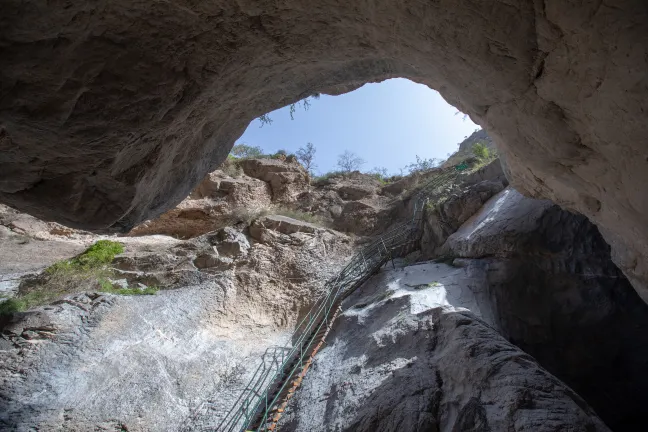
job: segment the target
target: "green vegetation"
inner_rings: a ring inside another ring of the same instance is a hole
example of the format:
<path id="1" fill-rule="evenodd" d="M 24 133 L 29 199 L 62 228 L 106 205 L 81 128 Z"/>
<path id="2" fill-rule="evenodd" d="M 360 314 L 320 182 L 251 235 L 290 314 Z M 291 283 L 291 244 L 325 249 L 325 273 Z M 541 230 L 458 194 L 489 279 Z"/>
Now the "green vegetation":
<path id="1" fill-rule="evenodd" d="M 315 177 L 314 180 L 316 182 L 326 181 L 327 180 L 340 177 L 344 177 L 347 173 L 342 171 L 331 171 L 319 176 Z"/>
<path id="2" fill-rule="evenodd" d="M 6 300 L 0 304 L 0 316 L 7 315 L 25 310 L 27 307 L 27 303 L 25 300 L 12 298 L 7 300 Z"/>
<path id="3" fill-rule="evenodd" d="M 367 174 L 375 178 L 376 179 L 383 185 L 387 184 L 389 176 L 387 168 L 383 167 L 375 167 L 371 170 Z"/>
<path id="4" fill-rule="evenodd" d="M 246 144 L 240 143 L 242 144 L 235 144 L 231 151 L 230 155 L 237 159 L 247 159 L 260 158 L 264 156 L 264 153 L 262 148 L 258 146 L 250 146 Z"/>
<path id="5" fill-rule="evenodd" d="M 56 263 L 46 269 L 46 273 L 53 274 L 60 272 L 79 271 L 85 271 L 95 269 L 107 264 L 111 263 L 115 256 L 123 252 L 123 246 L 121 243 L 108 240 L 99 240 L 81 254 L 74 258 Z"/>
<path id="6" fill-rule="evenodd" d="M 482 159 L 489 159 L 490 157 L 490 151 L 488 147 L 483 143 L 482 142 L 478 142 L 473 145 L 472 150 L 474 156 L 481 160 Z"/>
<path id="7" fill-rule="evenodd" d="M 488 164 L 494 160 L 498 158 L 497 152 L 488 148 L 485 143 L 479 142 L 473 145 L 472 150 L 473 154 L 477 159 L 477 163 L 472 166 L 471 169 L 473 171 L 478 169 Z"/>
<path id="8" fill-rule="evenodd" d="M 409 164 L 404 168 L 411 174 L 417 173 L 425 171 L 430 170 L 439 166 L 441 161 L 435 158 L 426 159 L 416 155 L 416 162 Z"/>
<path id="9" fill-rule="evenodd" d="M 107 280 L 113 273 L 109 266 L 113 261 L 116 255 L 123 253 L 124 249 L 121 243 L 109 240 L 99 240 L 82 253 L 73 258 L 57 262 L 46 269 L 42 274 L 35 278 L 22 283 L 16 297 L 9 299 L 0 304 L 0 315 L 8 314 L 25 310 L 40 305 L 49 303 L 66 294 L 88 290 L 98 290 L 122 295 L 153 294 L 158 291 L 156 287 L 150 287 L 145 289 L 116 287 Z"/>

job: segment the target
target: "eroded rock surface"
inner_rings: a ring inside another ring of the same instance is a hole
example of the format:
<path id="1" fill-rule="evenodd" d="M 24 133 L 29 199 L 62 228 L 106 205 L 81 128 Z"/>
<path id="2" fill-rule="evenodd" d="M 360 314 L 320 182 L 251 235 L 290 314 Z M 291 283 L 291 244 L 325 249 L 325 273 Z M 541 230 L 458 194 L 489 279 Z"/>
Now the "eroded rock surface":
<path id="1" fill-rule="evenodd" d="M 346 308 L 328 342 L 318 355 L 282 422 L 281 429 L 288 431 L 422 431 L 493 431 L 516 430 L 543 431 L 605 431 L 609 430 L 580 397 L 546 371 L 530 356 L 508 342 L 482 319 L 475 292 L 484 287 L 482 278 L 476 278 L 461 269 L 442 264 L 421 264 L 401 269 L 384 271 L 369 281 L 344 303 Z"/>
<path id="2" fill-rule="evenodd" d="M 40 430 L 178 431 L 199 429 L 202 421 L 214 424 L 214 416 L 226 413 L 258 365 L 258 360 L 268 347 L 285 344 L 300 311 L 320 295 L 325 281 L 334 275 L 350 256 L 353 244 L 347 236 L 324 229 L 286 233 L 275 231 L 277 241 L 255 242 L 240 231 L 230 227 L 185 241 L 166 236 L 122 237 L 126 251 L 114 260 L 115 277 L 129 286 L 145 285 L 165 288 L 150 296 L 120 296 L 92 291 L 64 296 L 51 304 L 0 318 L 0 429 L 21 431 Z M 268 232 L 282 227 L 267 226 Z"/>
<path id="3" fill-rule="evenodd" d="M 642 408 L 648 403 L 648 382 L 643 372 L 648 351 L 648 307 L 640 299 L 628 281 L 611 260 L 610 250 L 595 226 L 584 217 L 562 210 L 551 202 L 525 198 L 510 187 L 495 196 L 456 232 L 450 236 L 441 250 L 445 258 L 456 257 L 454 263 L 479 279 L 485 288 L 482 309 L 492 310 L 495 327 L 509 340 L 536 358 L 540 364 L 565 382 L 587 400 L 613 430 L 641 430 L 648 427 Z"/>
<path id="4" fill-rule="evenodd" d="M 596 222 L 613 249 L 614 258 L 642 294 L 648 293 L 648 205 L 644 188 L 648 175 L 645 152 L 648 70 L 648 4 L 642 0 L 628 0 L 614 3 L 517 0 L 493 3 L 476 0 L 424 2 L 414 0 L 359 4 L 332 0 L 314 3 L 303 0 L 214 3 L 118 1 L 96 5 L 11 0 L 3 4 L 0 65 L 3 94 L 0 109 L 0 200 L 44 219 L 84 228 L 126 230 L 175 206 L 225 158 L 234 141 L 253 118 L 322 90 L 338 94 L 368 82 L 402 76 L 439 90 L 443 97 L 486 128 L 506 157 L 512 183 L 524 193 L 576 209 Z"/>

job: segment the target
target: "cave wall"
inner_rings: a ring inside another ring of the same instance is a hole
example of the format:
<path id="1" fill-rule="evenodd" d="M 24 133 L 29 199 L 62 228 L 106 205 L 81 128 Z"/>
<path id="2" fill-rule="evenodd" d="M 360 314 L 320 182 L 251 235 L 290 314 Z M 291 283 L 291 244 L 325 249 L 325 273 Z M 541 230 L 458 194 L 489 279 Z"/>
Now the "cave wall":
<path id="1" fill-rule="evenodd" d="M 478 213 L 447 240 L 445 253 L 459 257 L 456 263 L 481 280 L 485 287 L 480 289 L 483 309 L 491 311 L 493 325 L 510 341 L 531 355 L 546 369 L 567 384 L 588 402 L 611 429 L 616 431 L 645 430 L 648 426 L 644 408 L 648 402 L 648 378 L 645 373 L 648 355 L 648 307 L 639 297 L 628 280 L 611 260 L 610 247 L 602 237 L 598 229 L 583 216 L 566 211 L 548 201 L 529 199 L 508 188 L 493 197 Z"/>
<path id="2" fill-rule="evenodd" d="M 646 152 L 648 94 L 648 3 L 642 0 L 621 0 L 613 3 L 522 0 L 487 2 L 479 0 L 348 2 L 337 0 L 224 0 L 211 2 L 128 0 L 76 2 L 65 1 L 5 0 L 0 17 L 0 201 L 44 219 L 93 230 L 125 230 L 178 204 L 208 172 L 221 162 L 252 118 L 320 91 L 339 94 L 369 82 L 400 76 L 428 85 L 486 129 L 504 155 L 511 183 L 528 196 L 548 198 L 586 215 L 598 225 L 612 249 L 616 261 L 643 297 L 648 299 L 648 204 L 643 187 L 648 179 Z"/>

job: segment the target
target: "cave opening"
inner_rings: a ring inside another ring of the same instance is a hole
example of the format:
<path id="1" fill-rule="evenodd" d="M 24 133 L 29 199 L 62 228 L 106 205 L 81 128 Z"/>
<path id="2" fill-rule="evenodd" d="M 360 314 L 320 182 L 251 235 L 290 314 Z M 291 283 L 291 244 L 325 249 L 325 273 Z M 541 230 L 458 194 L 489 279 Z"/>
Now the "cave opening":
<path id="1" fill-rule="evenodd" d="M 390 79 L 379 83 L 369 83 L 349 93 L 335 96 L 320 94 L 262 116 L 251 123 L 235 144 L 257 148 L 256 153 L 277 154 L 295 154 L 309 144 L 314 150 L 314 160 L 309 160 L 308 170 L 313 177 L 320 177 L 329 173 L 349 169 L 375 174 L 383 178 L 407 174 L 441 165 L 458 150 L 458 146 L 472 134 L 480 130 L 468 117 L 447 103 L 439 93 L 424 85 L 415 83 L 406 79 Z M 338 158 L 346 152 L 353 153 L 357 159 L 343 168 L 338 163 Z M 492 146 L 492 140 L 484 131 L 482 139 L 488 146 Z"/>
<path id="2" fill-rule="evenodd" d="M 401 76 L 436 89 L 451 103 L 489 131 L 506 157 L 507 174 L 515 188 L 527 196 L 549 199 L 592 220 L 612 249 L 611 256 L 643 299 L 648 299 L 648 203 L 643 186 L 647 179 L 645 149 L 647 101 L 646 2 L 630 0 L 611 7 L 601 2 L 516 1 L 504 2 L 462 1 L 323 2 L 316 5 L 302 0 L 270 1 L 133 3 L 119 0 L 106 5 L 9 2 L 2 13 L 0 141 L 0 201 L 43 219 L 90 230 L 125 231 L 178 205 L 209 173 L 226 159 L 234 143 L 254 118 L 314 94 L 343 94 L 370 82 Z"/>

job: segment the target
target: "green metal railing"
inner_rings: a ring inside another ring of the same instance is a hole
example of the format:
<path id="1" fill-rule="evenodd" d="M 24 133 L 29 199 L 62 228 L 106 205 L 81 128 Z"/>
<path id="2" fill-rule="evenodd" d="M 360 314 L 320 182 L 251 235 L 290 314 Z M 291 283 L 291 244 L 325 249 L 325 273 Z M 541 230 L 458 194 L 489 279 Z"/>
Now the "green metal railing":
<path id="1" fill-rule="evenodd" d="M 466 167 L 458 166 L 441 171 L 424 185 L 411 199 L 414 204 L 413 214 L 410 220 L 391 229 L 358 252 L 338 274 L 325 285 L 325 293 L 299 322 L 286 346 L 269 348 L 262 357 L 261 362 L 247 385 L 231 408 L 222 419 L 216 428 L 206 425 L 186 430 L 218 431 L 222 432 L 267 431 L 266 425 L 272 408 L 280 402 L 280 398 L 287 385 L 304 364 L 316 341 L 316 336 L 323 326 L 330 325 L 330 320 L 333 313 L 345 298 L 390 260 L 407 255 L 417 249 L 422 232 L 422 219 L 425 205 L 430 198 L 443 194 L 443 189 L 452 184 Z"/>

